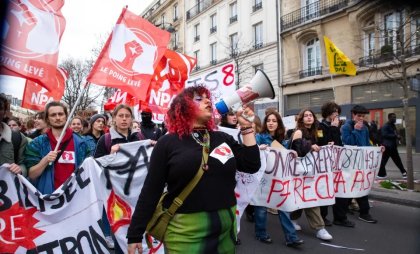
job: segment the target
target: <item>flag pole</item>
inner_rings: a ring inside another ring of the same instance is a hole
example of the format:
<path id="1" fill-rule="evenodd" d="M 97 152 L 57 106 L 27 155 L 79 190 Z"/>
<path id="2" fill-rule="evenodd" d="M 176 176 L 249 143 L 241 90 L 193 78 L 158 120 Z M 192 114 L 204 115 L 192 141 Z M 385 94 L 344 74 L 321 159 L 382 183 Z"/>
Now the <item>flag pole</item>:
<path id="1" fill-rule="evenodd" d="M 89 82 L 86 82 L 81 91 L 70 113 L 67 118 L 67 120 L 60 135 L 54 150 L 54 152 L 57 152 L 60 145 L 68 127 L 71 121 L 73 114 L 74 114 L 78 104 L 79 104 L 87 86 L 89 85 Z M 49 165 L 52 165 L 52 162 L 50 162 Z"/>
<path id="2" fill-rule="evenodd" d="M 330 72 L 331 84 L 333 91 L 334 101 L 336 101 L 335 87 L 333 81 L 333 76 Z"/>

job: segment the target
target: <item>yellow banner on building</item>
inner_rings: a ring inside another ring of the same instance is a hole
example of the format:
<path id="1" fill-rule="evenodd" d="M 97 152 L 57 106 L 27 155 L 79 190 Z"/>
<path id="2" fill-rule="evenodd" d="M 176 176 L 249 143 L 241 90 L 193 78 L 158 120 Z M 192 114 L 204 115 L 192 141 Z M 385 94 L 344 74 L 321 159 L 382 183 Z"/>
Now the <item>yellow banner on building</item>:
<path id="1" fill-rule="evenodd" d="M 356 74 L 356 68 L 355 66 L 347 56 L 339 49 L 325 36 L 324 35 L 324 40 L 326 51 L 330 72 L 331 73 L 343 74 L 355 76 Z"/>

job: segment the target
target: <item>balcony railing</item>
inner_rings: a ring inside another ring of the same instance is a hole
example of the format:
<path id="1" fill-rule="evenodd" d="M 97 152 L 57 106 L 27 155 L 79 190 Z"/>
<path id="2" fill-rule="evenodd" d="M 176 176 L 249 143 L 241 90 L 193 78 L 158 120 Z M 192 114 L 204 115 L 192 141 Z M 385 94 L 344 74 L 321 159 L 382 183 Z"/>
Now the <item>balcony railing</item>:
<path id="1" fill-rule="evenodd" d="M 215 33 L 217 30 L 217 26 L 213 26 L 215 27 L 211 27 L 210 30 L 210 34 Z"/>
<path id="2" fill-rule="evenodd" d="M 304 23 L 315 18 L 320 17 L 333 12 L 343 9 L 349 5 L 350 0 L 324 0 L 315 2 L 297 10 L 282 16 L 281 19 L 281 30 L 283 31 L 293 27 Z"/>
<path id="3" fill-rule="evenodd" d="M 230 24 L 231 24 L 237 21 L 238 20 L 238 16 L 236 15 L 231 17 L 230 18 Z"/>
<path id="4" fill-rule="evenodd" d="M 416 55 L 420 55 L 420 45 L 412 47 L 406 48 L 403 53 L 401 49 L 397 50 L 393 52 L 387 52 L 374 54 L 372 55 L 359 58 L 359 67 L 365 67 L 369 66 L 383 63 L 395 60 L 397 61 L 402 58 L 407 58 Z"/>
<path id="5" fill-rule="evenodd" d="M 260 9 L 262 9 L 262 2 L 260 2 L 256 4 L 253 6 L 253 12 L 255 12 Z"/>
<path id="6" fill-rule="evenodd" d="M 193 18 L 205 10 L 218 0 L 203 0 L 199 2 L 197 2 L 199 3 L 187 11 L 186 16 L 187 14 L 187 21 Z"/>
<path id="7" fill-rule="evenodd" d="M 263 43 L 257 43 L 256 44 L 255 43 L 253 47 L 255 48 L 253 49 L 258 49 L 263 47 Z"/>
<path id="8" fill-rule="evenodd" d="M 299 72 L 299 78 L 301 79 L 307 77 L 318 75 L 322 75 L 322 66 L 317 67 L 313 68 L 312 68 L 300 71 Z"/>

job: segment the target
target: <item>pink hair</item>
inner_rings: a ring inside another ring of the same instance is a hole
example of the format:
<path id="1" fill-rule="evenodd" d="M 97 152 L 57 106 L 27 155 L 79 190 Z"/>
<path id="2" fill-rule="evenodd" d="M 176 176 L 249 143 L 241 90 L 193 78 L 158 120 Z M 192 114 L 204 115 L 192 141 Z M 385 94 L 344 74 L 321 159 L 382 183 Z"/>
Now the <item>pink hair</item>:
<path id="1" fill-rule="evenodd" d="M 208 98 L 211 98 L 210 91 L 205 87 L 201 85 L 190 87 L 185 89 L 173 99 L 173 100 L 165 118 L 165 123 L 167 127 L 169 133 L 177 133 L 180 137 L 186 135 L 190 135 L 193 130 L 193 124 L 195 119 L 197 115 L 198 108 L 196 104 L 193 100 L 195 94 L 201 95 L 205 93 Z M 213 118 L 211 118 L 206 124 L 206 128 L 209 130 L 213 130 L 215 126 Z"/>

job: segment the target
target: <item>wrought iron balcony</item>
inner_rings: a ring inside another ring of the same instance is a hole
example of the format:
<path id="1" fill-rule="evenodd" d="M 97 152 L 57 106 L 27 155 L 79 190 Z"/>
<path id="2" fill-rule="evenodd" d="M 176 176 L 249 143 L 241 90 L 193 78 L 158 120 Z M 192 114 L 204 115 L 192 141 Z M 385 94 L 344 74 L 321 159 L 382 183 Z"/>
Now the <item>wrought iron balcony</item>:
<path id="1" fill-rule="evenodd" d="M 254 44 L 253 48 L 254 46 L 254 49 L 258 49 L 263 47 L 263 43 L 261 43 L 263 42 L 259 43 Z"/>
<path id="2" fill-rule="evenodd" d="M 260 2 L 256 4 L 253 6 L 253 12 L 255 12 L 260 9 L 262 9 L 262 2 Z"/>
<path id="3" fill-rule="evenodd" d="M 237 21 L 238 20 L 238 16 L 236 15 L 231 17 L 230 18 L 230 24 L 231 24 Z"/>
<path id="4" fill-rule="evenodd" d="M 365 67 L 369 66 L 383 63 L 391 61 L 399 61 L 399 59 L 403 58 L 407 58 L 416 55 L 420 55 L 420 45 L 411 47 L 405 49 L 404 52 L 400 49 L 390 52 L 385 52 L 373 54 L 372 55 L 359 58 L 359 67 Z"/>
<path id="5" fill-rule="evenodd" d="M 217 30 L 217 26 L 213 26 L 215 27 L 211 27 L 210 30 L 210 34 L 215 33 Z"/>
<path id="6" fill-rule="evenodd" d="M 297 10 L 282 16 L 281 19 L 281 30 L 283 31 L 293 27 L 304 23 L 308 21 L 325 15 L 345 8 L 345 7 L 349 6 L 349 2 L 352 0 L 323 0 L 315 2 Z"/>
<path id="7" fill-rule="evenodd" d="M 318 75 L 322 75 L 322 66 L 318 66 L 318 67 L 308 69 L 300 71 L 299 72 L 299 78 L 301 79 L 307 77 Z"/>
<path id="8" fill-rule="evenodd" d="M 187 16 L 187 21 L 193 18 L 205 10 L 218 0 L 203 0 L 199 2 L 195 5 L 195 6 L 188 10 L 186 14 Z"/>

